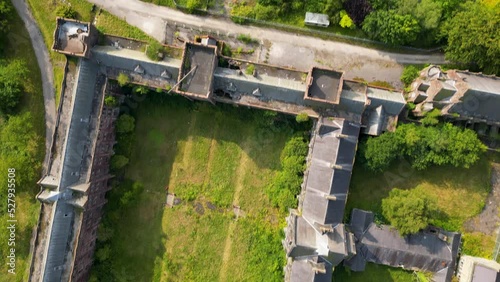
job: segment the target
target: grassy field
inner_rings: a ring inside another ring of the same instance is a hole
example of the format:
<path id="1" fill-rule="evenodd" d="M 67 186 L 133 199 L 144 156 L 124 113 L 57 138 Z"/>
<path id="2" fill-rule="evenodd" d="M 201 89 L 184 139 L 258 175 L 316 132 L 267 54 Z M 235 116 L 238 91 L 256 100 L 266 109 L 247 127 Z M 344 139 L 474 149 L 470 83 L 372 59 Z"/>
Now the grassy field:
<path id="1" fill-rule="evenodd" d="M 63 2 L 60 0 L 27 0 L 33 15 L 36 20 L 44 38 L 47 48 L 51 50 L 53 42 L 53 36 L 56 25 L 56 8 Z M 134 38 L 142 40 L 148 40 L 152 37 L 150 37 L 138 29 L 129 25 L 124 21 L 104 11 L 97 17 L 96 24 L 97 28 L 103 32 L 107 32 L 116 35 Z M 61 84 L 63 79 L 65 60 L 65 56 L 55 52 L 49 51 L 54 71 L 54 78 L 56 101 L 58 105 L 60 98 Z M 69 0 L 64 3 L 70 3 L 77 13 L 77 19 L 86 22 L 93 22 L 96 16 L 96 12 L 92 12 L 92 4 L 84 0 Z"/>
<path id="2" fill-rule="evenodd" d="M 37 155 L 37 159 L 42 163 L 45 145 L 45 129 L 42 85 L 39 67 L 35 58 L 35 54 L 23 22 L 13 9 L 11 25 L 11 32 L 8 37 L 6 49 L 2 59 L 19 59 L 25 62 L 29 71 L 28 76 L 24 83 L 25 94 L 22 99 L 18 114 L 27 112 L 31 112 L 31 119 L 39 141 Z M 7 274 L 7 268 L 5 256 L 0 257 L 1 268 L 0 281 L 27 281 L 29 264 L 29 251 L 31 235 L 36 222 L 39 210 L 39 203 L 34 199 L 39 187 L 35 184 L 38 179 L 31 179 L 31 183 L 24 185 L 18 187 L 16 191 L 16 217 L 17 221 L 16 238 L 16 275 L 11 275 Z M 4 228 L 7 221 L 7 215 L 0 217 L 2 230 L 1 232 L 2 236 L 1 249 L 7 248 L 3 239 L 6 233 Z M 18 174 L 23 174 L 23 168 L 16 168 Z M 10 163 L 2 163 L 0 166 L 5 167 L 10 167 Z M 2 201 L 6 199 L 3 194 Z M 4 162 L 3 158 L 0 162 Z M 3 168 L 1 173 L 4 173 Z"/>
<path id="3" fill-rule="evenodd" d="M 176 96 L 143 101 L 135 112 L 136 122 L 134 149 L 125 176 L 144 185 L 144 189 L 132 207 L 125 209 L 114 224 L 114 237 L 110 242 L 112 271 L 115 277 L 125 277 L 129 281 L 275 281 L 282 280 L 281 271 L 284 261 L 284 254 L 280 243 L 285 214 L 272 207 L 264 189 L 280 166 L 280 153 L 286 142 L 292 135 L 292 129 L 287 127 L 278 131 L 272 131 L 259 125 L 258 121 L 261 112 L 224 105 L 213 106 L 208 103 L 192 103 L 183 98 Z M 171 209 L 164 207 L 166 187 L 182 199 L 182 203 Z M 232 205 L 239 205 L 246 215 L 236 220 Z M 113 193 L 120 193 L 118 187 Z"/>

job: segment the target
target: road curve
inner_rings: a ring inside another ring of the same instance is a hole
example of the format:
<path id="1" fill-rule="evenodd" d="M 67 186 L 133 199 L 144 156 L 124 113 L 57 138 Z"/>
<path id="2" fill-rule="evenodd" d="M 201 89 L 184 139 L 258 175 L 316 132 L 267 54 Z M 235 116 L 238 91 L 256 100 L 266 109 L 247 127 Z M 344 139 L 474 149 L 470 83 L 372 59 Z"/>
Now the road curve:
<path id="1" fill-rule="evenodd" d="M 253 37 L 261 39 L 266 39 L 272 42 L 285 42 L 292 43 L 298 47 L 312 48 L 321 51 L 334 52 L 341 56 L 359 56 L 379 60 L 385 60 L 395 62 L 402 64 L 415 64 L 430 63 L 441 64 L 445 63 L 444 54 L 405 54 L 386 52 L 345 43 L 332 41 L 265 28 L 236 24 L 229 20 L 206 17 L 202 17 L 183 13 L 177 10 L 144 2 L 137 0 L 87 0 L 103 8 L 116 16 L 126 20 L 129 24 L 133 25 L 159 40 L 163 40 L 165 33 L 165 26 L 164 21 L 175 22 L 178 24 L 184 24 L 221 31 L 233 34 L 249 34 Z"/>
<path id="2" fill-rule="evenodd" d="M 29 34 L 30 38 L 41 73 L 45 111 L 46 133 L 46 152 L 43 167 L 43 173 L 47 172 L 47 168 L 50 149 L 52 142 L 56 119 L 55 97 L 53 70 L 48 50 L 47 49 L 42 35 L 38 26 L 31 13 L 25 0 L 13 0 L 12 2 L 19 15 L 23 21 Z"/>

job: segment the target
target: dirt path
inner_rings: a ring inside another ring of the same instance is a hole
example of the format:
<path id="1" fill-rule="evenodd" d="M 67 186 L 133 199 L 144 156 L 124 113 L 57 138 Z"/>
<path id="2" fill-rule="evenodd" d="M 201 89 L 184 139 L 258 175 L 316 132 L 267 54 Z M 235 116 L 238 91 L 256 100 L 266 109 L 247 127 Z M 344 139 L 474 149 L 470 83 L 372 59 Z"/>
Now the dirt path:
<path id="1" fill-rule="evenodd" d="M 244 150 L 249 147 L 245 142 L 242 147 L 242 151 L 238 168 L 237 167 L 235 186 L 236 184 L 233 200 L 233 205 L 238 206 L 241 192 L 244 186 L 243 182 L 248 163 L 250 161 L 250 157 L 248 155 Z M 232 240 L 237 222 L 237 217 L 235 220 L 230 222 L 226 238 L 222 264 L 219 275 L 219 281 L 227 281 L 226 277 L 228 268 L 228 262 L 231 254 Z"/>
<path id="2" fill-rule="evenodd" d="M 54 85 L 53 70 L 48 50 L 47 49 L 42 35 L 31 13 L 25 0 L 14 0 L 12 2 L 19 15 L 23 21 L 28 32 L 36 57 L 41 73 L 42 84 L 45 109 L 46 135 L 46 152 L 43 167 L 43 175 L 47 172 L 48 168 L 50 145 L 51 147 L 56 119 L 55 95 Z M 9 40 L 21 40 L 24 38 L 9 38 Z"/>
<path id="3" fill-rule="evenodd" d="M 493 163 L 492 165 L 491 180 L 492 190 L 486 200 L 484 209 L 479 215 L 471 219 L 465 223 L 464 228 L 469 232 L 480 232 L 489 235 L 493 235 L 497 230 L 499 226 L 500 220 L 499 214 L 500 200 L 500 163 Z"/>

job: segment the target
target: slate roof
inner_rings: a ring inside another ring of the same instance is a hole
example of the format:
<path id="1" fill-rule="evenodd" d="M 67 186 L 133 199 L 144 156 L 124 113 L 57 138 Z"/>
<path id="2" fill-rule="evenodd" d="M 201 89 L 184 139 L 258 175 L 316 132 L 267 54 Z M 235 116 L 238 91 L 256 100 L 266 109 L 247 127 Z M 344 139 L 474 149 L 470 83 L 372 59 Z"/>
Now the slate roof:
<path id="1" fill-rule="evenodd" d="M 363 271 L 365 265 L 363 261 L 414 270 L 420 270 L 438 273 L 435 279 L 439 278 L 443 281 L 450 281 L 455 267 L 461 236 L 460 234 L 434 229 L 423 231 L 402 238 L 393 227 L 386 225 L 378 225 L 373 222 L 373 213 L 357 209 L 352 212 L 350 228 L 355 234 L 357 242 L 357 246 L 356 255 L 344 263 L 354 271 Z"/>
<path id="2" fill-rule="evenodd" d="M 316 256 L 305 260 L 296 260 L 292 263 L 288 273 L 291 282 L 332 282 L 332 265 L 328 261 L 318 256 Z"/>
<path id="3" fill-rule="evenodd" d="M 307 179 L 305 185 L 305 197 L 303 203 L 303 216 L 311 222 L 322 224 L 337 224 L 342 223 L 350 180 L 352 167 L 353 166 L 360 126 L 343 120 L 330 120 L 327 118 L 322 118 L 318 124 L 318 132 L 313 139 L 313 145 Z M 335 200 L 326 198 L 326 196 L 332 196 L 336 198 Z"/>

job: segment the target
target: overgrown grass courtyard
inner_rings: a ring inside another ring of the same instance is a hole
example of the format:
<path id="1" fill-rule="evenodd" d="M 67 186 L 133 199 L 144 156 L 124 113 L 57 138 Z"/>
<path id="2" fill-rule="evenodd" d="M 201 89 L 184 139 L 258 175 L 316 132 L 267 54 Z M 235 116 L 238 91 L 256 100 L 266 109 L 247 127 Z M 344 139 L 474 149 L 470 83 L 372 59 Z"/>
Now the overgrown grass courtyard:
<path id="1" fill-rule="evenodd" d="M 143 191 L 133 200 L 133 204 L 119 213 L 110 210 L 112 220 L 104 224 L 112 225 L 113 237 L 98 249 L 109 249 L 109 261 L 97 264 L 93 272 L 102 279 L 104 270 L 112 272 L 113 280 L 126 281 L 281 281 L 284 256 L 281 243 L 285 212 L 274 208 L 265 190 L 280 167 L 280 155 L 286 143 L 299 129 L 294 119 L 282 116 L 282 125 L 274 129 L 261 123 L 266 120 L 262 111 L 198 102 L 194 103 L 178 96 L 170 97 L 157 93 L 150 93 L 148 98 L 133 111 L 136 121 L 135 139 L 132 143 L 132 155 L 123 177 L 143 184 Z M 121 182 L 110 194 L 109 209 L 113 210 L 116 200 L 129 187 Z M 165 208 L 166 188 L 182 200 L 181 204 L 170 208 Z M 237 219 L 232 206 L 240 206 L 244 214 Z"/>

